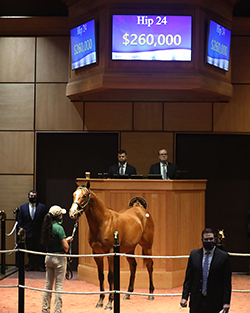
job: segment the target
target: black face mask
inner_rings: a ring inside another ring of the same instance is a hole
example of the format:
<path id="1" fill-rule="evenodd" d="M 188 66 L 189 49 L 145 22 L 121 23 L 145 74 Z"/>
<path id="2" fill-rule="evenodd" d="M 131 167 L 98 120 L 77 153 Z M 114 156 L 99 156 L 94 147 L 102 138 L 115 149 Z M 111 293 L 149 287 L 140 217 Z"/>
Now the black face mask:
<path id="1" fill-rule="evenodd" d="M 205 250 L 209 250 L 208 251 L 213 249 L 215 245 L 215 242 L 213 241 L 203 241 L 203 246 Z"/>
<path id="2" fill-rule="evenodd" d="M 29 202 L 33 204 L 37 202 L 37 198 L 33 197 L 29 197 Z"/>

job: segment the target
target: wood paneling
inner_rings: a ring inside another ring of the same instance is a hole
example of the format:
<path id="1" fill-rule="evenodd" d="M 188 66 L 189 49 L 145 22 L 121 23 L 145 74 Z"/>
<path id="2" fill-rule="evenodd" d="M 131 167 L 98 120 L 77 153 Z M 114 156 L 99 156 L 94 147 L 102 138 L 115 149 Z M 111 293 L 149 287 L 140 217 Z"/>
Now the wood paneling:
<path id="1" fill-rule="evenodd" d="M 0 130 L 34 130 L 34 84 L 0 84 L 0 95 L 1 93 L 0 102 Z"/>
<path id="2" fill-rule="evenodd" d="M 232 36 L 250 36 L 250 21 L 249 17 L 238 17 L 234 16 L 233 18 L 232 25 Z"/>
<path id="3" fill-rule="evenodd" d="M 168 150 L 169 160 L 171 162 L 173 162 L 173 133 L 161 132 L 121 132 L 121 148 L 125 150 L 128 154 L 128 163 L 136 167 L 137 173 L 146 176 L 148 173 L 151 165 L 155 163 L 159 162 L 158 155 L 158 151 L 164 148 Z"/>
<path id="4" fill-rule="evenodd" d="M 96 131 L 102 130 L 107 131 L 122 130 L 120 131 L 127 130 L 132 130 L 132 102 L 85 102 L 85 130 L 98 130 Z"/>
<path id="5" fill-rule="evenodd" d="M 0 37 L 0 55 L 1 65 L 0 78 L 0 82 L 34 82 L 35 62 L 35 38 L 28 38 L 8 37 L 10 38 Z"/>
<path id="6" fill-rule="evenodd" d="M 181 103 L 176 102 L 172 103 L 164 103 L 164 130 L 169 131 L 212 131 L 212 103 L 198 103 L 194 102 L 194 103 L 185 102 Z"/>
<path id="7" fill-rule="evenodd" d="M 0 174 L 33 174 L 34 170 L 33 166 L 34 164 L 34 132 L 0 132 Z"/>
<path id="8" fill-rule="evenodd" d="M 0 19 L 0 36 L 36 36 L 41 35 L 39 36 L 52 35 L 68 35 L 69 32 L 68 17 L 50 16 L 37 16 L 33 17 L 27 16 L 23 16 L 17 17 L 16 15 L 14 19 L 11 15 L 11 17 L 5 17 Z"/>
<path id="9" fill-rule="evenodd" d="M 249 124 L 250 116 L 250 85 L 234 85 L 234 96 L 229 103 L 215 103 L 213 111 L 214 113 L 214 131 L 219 132 L 250 132 L 250 122 Z"/>
<path id="10" fill-rule="evenodd" d="M 135 103 L 134 104 L 134 130 L 137 131 L 137 130 L 144 131 L 159 131 L 163 129 L 162 124 L 163 119 L 162 118 L 162 103 L 160 102 L 137 102 Z"/>
<path id="11" fill-rule="evenodd" d="M 28 192 L 33 189 L 33 175 L 0 175 L 0 209 L 5 211 L 6 215 L 7 215 L 7 219 L 15 218 L 13 212 L 15 208 L 27 202 L 28 202 Z M 13 197 L 13 189 L 15 190 Z"/>
<path id="12" fill-rule="evenodd" d="M 68 82 L 68 73 L 69 51 L 69 36 L 63 37 L 37 37 L 37 73 L 36 78 L 37 82 Z"/>
<path id="13" fill-rule="evenodd" d="M 82 102 L 78 102 L 74 103 L 69 100 L 65 95 L 66 84 L 37 84 L 36 101 L 37 102 L 36 109 L 36 130 L 83 130 L 83 106 Z"/>
<path id="14" fill-rule="evenodd" d="M 232 83 L 250 83 L 250 73 L 248 69 L 250 68 L 250 57 L 249 59 L 250 51 L 250 36 L 233 36 L 232 39 L 231 49 L 232 71 Z"/>
<path id="15" fill-rule="evenodd" d="M 130 199 L 135 196 L 141 196 L 145 198 L 148 204 L 147 210 L 153 217 L 155 228 L 154 234 L 153 253 L 154 256 L 172 256 L 189 255 L 190 251 L 201 246 L 201 233 L 205 224 L 205 198 L 206 180 L 174 180 L 167 181 L 157 180 L 128 180 L 110 179 L 106 180 L 98 179 L 99 180 L 90 179 L 91 188 L 95 193 L 104 203 L 108 207 L 118 211 L 127 207 Z M 154 259 L 154 282 L 156 288 L 167 289 L 176 287 L 182 285 L 186 267 L 187 259 Z M 78 278 L 97 284 L 97 271 L 93 259 L 79 258 Z M 79 247 L 81 250 L 81 254 L 92 254 L 89 247 L 87 230 L 89 224 L 84 216 L 80 218 L 79 231 Z M 141 258 L 136 260 L 138 264 L 135 285 L 138 288 L 147 288 L 148 284 L 148 274 Z M 128 267 L 125 258 L 121 258 L 121 287 L 127 288 L 129 274 Z M 78 185 L 86 185 L 86 179 L 77 178 Z M 141 247 L 136 248 L 135 254 L 142 255 Z"/>

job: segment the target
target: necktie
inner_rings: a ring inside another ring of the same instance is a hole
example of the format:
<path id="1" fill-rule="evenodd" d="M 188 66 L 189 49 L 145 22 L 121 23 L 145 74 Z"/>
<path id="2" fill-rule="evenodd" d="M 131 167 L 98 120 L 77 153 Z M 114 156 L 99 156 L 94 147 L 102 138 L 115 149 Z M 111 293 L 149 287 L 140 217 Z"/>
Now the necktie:
<path id="1" fill-rule="evenodd" d="M 124 166 L 122 164 L 120 174 L 123 175 L 124 175 Z"/>
<path id="2" fill-rule="evenodd" d="M 206 253 L 205 258 L 203 266 L 203 271 L 202 288 L 202 294 L 204 294 L 206 292 L 207 288 L 207 279 L 208 275 L 209 263 L 209 254 L 211 253 L 207 252 Z"/>
<path id="3" fill-rule="evenodd" d="M 31 207 L 31 215 L 32 221 L 34 219 L 35 211 L 35 209 L 33 205 Z"/>
<path id="4" fill-rule="evenodd" d="M 167 165 L 163 164 L 163 179 L 165 180 L 167 178 L 166 171 L 166 166 Z"/>

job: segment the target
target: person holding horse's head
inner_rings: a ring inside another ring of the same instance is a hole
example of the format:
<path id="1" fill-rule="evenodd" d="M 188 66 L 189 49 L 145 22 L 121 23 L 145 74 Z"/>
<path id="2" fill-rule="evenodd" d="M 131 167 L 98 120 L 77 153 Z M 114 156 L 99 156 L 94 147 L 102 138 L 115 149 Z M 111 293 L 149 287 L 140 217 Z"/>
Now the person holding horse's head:
<path id="1" fill-rule="evenodd" d="M 52 290 L 53 285 L 55 281 L 55 291 L 62 291 L 63 283 L 65 275 L 67 262 L 66 257 L 64 254 L 68 252 L 69 248 L 69 244 L 73 239 L 72 235 L 66 238 L 64 229 L 62 226 L 63 216 L 66 212 L 66 210 L 57 205 L 53 205 L 49 210 L 48 214 L 45 216 L 43 224 L 41 240 L 46 247 L 46 252 L 53 254 L 62 254 L 62 256 L 50 255 L 46 255 L 45 259 L 46 269 L 46 281 L 45 290 Z M 52 294 L 45 291 L 43 295 L 42 304 L 42 313 L 49 313 L 51 305 L 51 298 Z M 55 297 L 54 312 L 61 313 L 62 311 L 62 294 L 56 292 Z"/>
<path id="2" fill-rule="evenodd" d="M 124 175 L 128 175 L 128 177 L 131 177 L 131 174 L 137 174 L 134 166 L 128 164 L 127 161 L 127 152 L 124 150 L 119 150 L 117 154 L 118 163 L 113 165 L 109 168 L 108 175 L 109 178 L 113 178 L 116 176 Z"/>
<path id="3" fill-rule="evenodd" d="M 159 162 L 150 166 L 149 174 L 161 174 L 163 179 L 172 179 L 176 177 L 177 171 L 177 167 L 175 164 L 168 162 L 168 151 L 165 149 L 160 149 L 158 152 L 158 158 L 160 162 Z"/>

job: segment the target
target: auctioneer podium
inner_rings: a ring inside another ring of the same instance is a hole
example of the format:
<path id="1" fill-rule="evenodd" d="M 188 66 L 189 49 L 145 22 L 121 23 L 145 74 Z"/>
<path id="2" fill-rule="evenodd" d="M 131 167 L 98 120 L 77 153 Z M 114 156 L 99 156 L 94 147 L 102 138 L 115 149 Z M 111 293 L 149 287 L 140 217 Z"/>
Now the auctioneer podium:
<path id="1" fill-rule="evenodd" d="M 180 256 L 189 255 L 191 250 L 201 247 L 201 233 L 204 228 L 205 222 L 205 200 L 206 180 L 151 180 L 143 179 L 139 180 L 123 179 L 92 179 L 76 178 L 77 185 L 85 185 L 87 181 L 90 181 L 90 188 L 104 203 L 107 207 L 117 211 L 127 207 L 131 198 L 135 196 L 141 196 L 146 199 L 148 206 L 147 210 L 151 213 L 154 221 L 155 228 L 153 248 L 153 256 Z M 154 270 L 153 274 L 154 284 L 156 289 L 168 289 L 180 286 L 183 284 L 187 262 L 187 258 L 169 258 L 167 259 L 154 259 Z M 78 273 L 78 279 L 94 284 L 99 285 L 96 265 L 93 258 L 87 257 L 79 258 Z M 92 254 L 88 241 L 88 224 L 84 213 L 79 221 L 79 254 Z M 137 270 L 135 282 L 135 288 L 143 288 L 148 289 L 149 283 L 147 270 L 143 263 L 142 258 L 137 258 Z M 120 280 L 121 288 L 127 288 L 129 281 L 129 267 L 126 259 L 121 257 L 120 261 L 121 273 Z M 108 286 L 107 279 L 107 258 L 105 258 L 105 285 Z M 135 251 L 135 255 L 142 255 L 142 248 L 138 245 Z"/>

